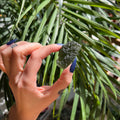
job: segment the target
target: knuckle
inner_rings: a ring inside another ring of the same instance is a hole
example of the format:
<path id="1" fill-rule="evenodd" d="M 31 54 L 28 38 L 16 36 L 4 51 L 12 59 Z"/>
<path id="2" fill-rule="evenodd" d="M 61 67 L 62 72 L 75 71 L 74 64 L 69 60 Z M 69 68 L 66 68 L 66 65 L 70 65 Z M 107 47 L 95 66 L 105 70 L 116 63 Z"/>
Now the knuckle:
<path id="1" fill-rule="evenodd" d="M 13 81 L 14 80 L 10 80 L 9 83 L 10 88 L 13 89 L 15 88 L 17 90 L 18 89 L 22 89 L 22 86 L 21 82 L 15 82 L 15 80 Z"/>
<path id="2" fill-rule="evenodd" d="M 71 83 L 71 79 L 65 79 L 64 82 L 67 86 L 68 85 Z"/>
<path id="3" fill-rule="evenodd" d="M 63 80 L 64 84 L 69 85 L 71 83 L 72 79 L 71 75 L 67 74 L 63 74 L 61 78 L 60 78 L 62 82 Z"/>
<path id="4" fill-rule="evenodd" d="M 7 55 L 6 50 L 3 50 L 1 53 L 2 58 L 3 57 Z"/>
<path id="5" fill-rule="evenodd" d="M 13 88 L 13 84 L 10 80 L 9 83 L 10 88 Z"/>
<path id="6" fill-rule="evenodd" d="M 34 60 L 40 60 L 41 62 L 42 58 L 38 55 L 36 55 L 36 52 L 33 52 L 31 55 L 31 59 Z"/>
<path id="7" fill-rule="evenodd" d="M 21 88 L 24 86 L 24 87 L 28 87 L 29 85 L 29 83 L 27 81 L 23 79 L 22 82 L 22 84 L 19 84 L 18 87 Z"/>
<path id="8" fill-rule="evenodd" d="M 33 52 L 31 55 L 31 57 L 32 59 L 37 58 L 39 57 Z"/>
<path id="9" fill-rule="evenodd" d="M 16 56 L 20 55 L 21 51 L 16 47 L 12 49 L 12 54 Z"/>
<path id="10" fill-rule="evenodd" d="M 2 59 L 6 59 L 4 60 L 9 59 L 10 55 L 11 55 L 11 51 L 8 49 L 4 49 L 6 50 L 1 51 L 0 56 L 1 54 Z"/>
<path id="11" fill-rule="evenodd" d="M 71 82 L 71 80 L 66 80 L 66 84 L 69 85 Z"/>
<path id="12" fill-rule="evenodd" d="M 24 41 L 21 41 L 16 43 L 20 44 L 28 44 L 30 42 Z"/>

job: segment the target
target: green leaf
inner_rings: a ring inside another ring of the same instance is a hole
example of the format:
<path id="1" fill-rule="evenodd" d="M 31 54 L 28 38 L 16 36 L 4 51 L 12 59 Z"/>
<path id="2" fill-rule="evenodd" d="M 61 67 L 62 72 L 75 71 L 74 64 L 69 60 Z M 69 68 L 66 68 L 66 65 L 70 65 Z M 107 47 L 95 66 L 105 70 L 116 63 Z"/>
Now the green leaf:
<path id="1" fill-rule="evenodd" d="M 73 23 L 77 25 L 83 29 L 83 28 L 87 30 L 88 31 L 89 30 L 87 26 L 88 25 L 86 25 L 82 22 L 79 21 L 73 17 L 63 13 L 62 15 L 67 18 L 71 20 Z"/>
<path id="2" fill-rule="evenodd" d="M 86 40 L 93 45 L 95 45 L 95 41 L 89 37 L 84 33 L 72 25 L 68 23 L 66 23 L 68 26 L 81 36 Z"/>
<path id="3" fill-rule="evenodd" d="M 87 7 L 86 5 L 86 9 L 84 5 L 83 7 L 78 4 L 78 5 L 70 3 L 63 3 L 65 6 L 71 9 L 74 9 L 78 11 L 78 10 L 85 13 L 86 14 L 95 15 L 96 16 L 100 16 L 100 14 L 94 10 L 92 9 L 87 8 L 88 6 Z"/>
<path id="4" fill-rule="evenodd" d="M 60 103 L 59 107 L 58 116 L 57 120 L 60 120 L 60 116 L 64 105 L 66 103 L 64 102 L 65 100 L 66 95 L 67 97 L 68 91 L 69 90 L 65 89 L 61 97 Z"/>
<path id="5" fill-rule="evenodd" d="M 44 37 L 42 43 L 42 45 L 45 45 L 48 39 L 50 34 L 52 31 L 53 25 L 54 27 L 54 22 L 56 18 L 58 10 L 56 8 L 53 13 L 49 22 L 48 27 L 46 32 L 47 32 Z"/>
<path id="6" fill-rule="evenodd" d="M 82 116 L 82 120 L 86 120 L 86 115 L 85 104 L 83 96 L 80 95 L 80 100 L 81 106 Z"/>
<path id="7" fill-rule="evenodd" d="M 76 113 L 79 100 L 79 96 L 76 92 L 74 99 L 72 109 L 70 120 L 75 120 L 75 117 Z"/>
<path id="8" fill-rule="evenodd" d="M 43 17 L 42 22 L 41 22 L 36 34 L 34 40 L 34 42 L 38 42 L 39 38 L 39 37 L 41 34 L 43 30 L 43 28 L 45 25 L 45 24 L 47 21 L 54 7 L 54 3 L 53 5 L 52 3 L 46 11 Z"/>
<path id="9" fill-rule="evenodd" d="M 36 0 L 31 4 L 27 7 L 23 13 L 22 12 L 24 5 L 24 0 L 23 0 L 21 8 L 21 12 L 20 13 L 22 14 L 20 14 L 16 23 L 16 28 L 18 25 L 18 24 L 23 17 L 29 12 L 36 3 L 37 0 Z"/>
<path id="10" fill-rule="evenodd" d="M 120 8 L 110 5 L 106 4 L 101 2 L 102 3 L 98 2 L 94 2 L 81 0 L 69 0 L 69 2 L 80 3 L 80 4 L 89 5 L 94 7 L 98 7 L 106 9 L 113 10 L 120 11 Z"/>
<path id="11" fill-rule="evenodd" d="M 110 80 L 109 80 L 107 76 L 101 68 L 96 64 L 96 66 L 100 74 L 103 78 L 103 80 L 104 78 L 113 92 L 115 96 L 115 98 L 117 98 L 116 91 Z"/>
<path id="12" fill-rule="evenodd" d="M 96 22 L 89 20 L 91 19 L 85 18 L 85 17 L 81 15 L 71 11 L 67 9 L 65 9 L 63 8 L 64 11 L 72 15 L 73 15 L 78 18 L 85 21 L 86 22 L 90 24 L 90 25 L 96 29 L 97 29 L 104 32 L 105 33 L 116 37 L 120 39 L 120 36 L 119 36 L 116 34 L 112 32 L 108 29 L 101 25 Z"/>
<path id="13" fill-rule="evenodd" d="M 46 0 L 40 4 L 37 8 L 35 11 L 34 9 L 34 11 L 30 17 L 24 30 L 22 38 L 23 42 L 25 40 L 25 36 L 26 36 L 29 28 L 32 22 L 38 13 L 38 11 L 39 13 L 41 9 L 42 10 L 50 1 L 51 0 Z"/>
<path id="14" fill-rule="evenodd" d="M 55 43 L 58 33 L 58 31 L 59 27 L 58 29 L 59 22 L 58 18 L 56 22 L 56 23 L 52 37 L 51 42 L 50 40 L 50 44 L 51 44 Z M 48 56 L 46 60 L 46 63 L 44 73 L 42 85 L 46 84 L 45 83 L 46 78 L 47 74 L 48 66 L 50 62 L 51 58 L 51 56 Z"/>
<path id="15" fill-rule="evenodd" d="M 55 53 L 55 55 L 52 66 L 52 70 L 51 71 L 49 84 L 52 85 L 53 85 L 54 78 L 56 70 L 57 64 L 56 65 L 56 61 L 58 58 L 58 53 L 59 52 Z M 65 24 L 63 24 L 61 28 L 60 33 L 58 38 L 57 43 L 62 43 L 63 39 L 64 32 L 64 28 Z"/>
<path id="16" fill-rule="evenodd" d="M 24 7 L 25 1 L 26 0 L 22 0 L 21 10 L 20 11 L 18 19 L 16 23 L 16 27 L 17 27 L 20 20 L 20 17 Z"/>

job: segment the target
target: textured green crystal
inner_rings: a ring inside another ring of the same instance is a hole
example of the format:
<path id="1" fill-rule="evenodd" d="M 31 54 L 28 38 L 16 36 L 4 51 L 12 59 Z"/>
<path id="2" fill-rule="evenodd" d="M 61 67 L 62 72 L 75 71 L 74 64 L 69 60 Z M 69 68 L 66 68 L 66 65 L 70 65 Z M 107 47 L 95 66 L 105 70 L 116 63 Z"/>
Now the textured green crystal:
<path id="1" fill-rule="evenodd" d="M 67 43 L 68 44 L 63 45 L 59 52 L 58 56 L 59 56 L 58 60 L 57 61 L 57 65 L 62 68 L 64 69 L 71 64 L 77 55 L 81 47 L 82 46 L 78 43 L 74 41 L 71 41 Z"/>

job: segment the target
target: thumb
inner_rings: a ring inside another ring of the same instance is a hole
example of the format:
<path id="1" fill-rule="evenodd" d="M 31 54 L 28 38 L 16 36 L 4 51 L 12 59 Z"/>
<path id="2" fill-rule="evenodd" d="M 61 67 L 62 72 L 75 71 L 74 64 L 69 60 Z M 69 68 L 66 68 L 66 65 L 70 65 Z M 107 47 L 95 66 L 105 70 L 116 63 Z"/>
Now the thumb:
<path id="1" fill-rule="evenodd" d="M 70 71 L 70 66 L 65 69 L 64 70 L 61 75 L 59 79 L 49 88 L 42 92 L 43 94 L 44 92 L 44 100 L 48 99 L 47 100 L 48 105 L 49 104 L 52 103 L 53 101 L 59 97 L 59 92 L 64 89 L 71 83 L 72 79 L 73 72 L 72 74 Z M 48 102 L 49 100 L 49 103 Z"/>
<path id="2" fill-rule="evenodd" d="M 75 59 L 72 64 L 73 65 L 69 65 L 66 69 L 64 69 L 60 77 L 53 85 L 54 86 L 52 86 L 46 90 L 44 92 L 43 90 L 44 96 L 44 100 L 48 99 L 46 100 L 50 102 L 48 103 L 47 101 L 48 104 L 52 103 L 55 99 L 57 99 L 61 92 L 59 91 L 62 91 L 64 89 L 71 83 L 72 79 L 73 73 L 75 69 L 77 59 Z"/>
<path id="3" fill-rule="evenodd" d="M 71 83 L 72 79 L 73 73 L 70 72 L 70 66 L 69 66 L 65 69 L 64 70 L 61 75 L 60 77 L 54 84 L 51 88 L 53 91 L 59 93 L 57 92 L 64 89 Z"/>
<path id="4" fill-rule="evenodd" d="M 64 89 L 70 84 L 72 80 L 73 72 L 74 72 L 77 60 L 76 57 L 75 59 L 71 65 L 70 65 L 65 69 L 64 70 L 61 75 L 59 79 L 55 82 L 53 86 L 51 86 L 50 90 L 49 88 L 50 91 L 49 92 L 55 95 L 57 93 L 58 95 L 60 91 Z"/>

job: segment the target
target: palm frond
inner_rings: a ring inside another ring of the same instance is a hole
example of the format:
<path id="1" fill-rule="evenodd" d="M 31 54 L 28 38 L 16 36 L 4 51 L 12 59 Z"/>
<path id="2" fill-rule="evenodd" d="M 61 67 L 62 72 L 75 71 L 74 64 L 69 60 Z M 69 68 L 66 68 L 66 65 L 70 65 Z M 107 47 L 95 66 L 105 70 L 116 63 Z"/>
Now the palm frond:
<path id="1" fill-rule="evenodd" d="M 120 10 L 119 5 L 109 0 L 105 0 L 104 2 L 100 0 L 91 0 L 87 1 L 83 0 L 64 0 L 61 6 L 59 6 L 59 1 L 53 0 L 33 0 L 35 1 L 27 0 L 3 0 L 0 5 L 0 45 L 4 44 L 11 39 L 17 38 L 21 40 L 32 42 L 38 42 L 44 45 L 52 44 L 57 43 L 61 43 L 65 44 L 69 41 L 73 40 L 77 42 L 82 46 L 77 57 L 78 58 L 77 65 L 75 72 L 74 71 L 73 81 L 69 87 L 64 91 L 61 98 L 60 107 L 58 111 L 57 118 L 59 120 L 62 112 L 61 112 L 63 107 L 66 102 L 72 88 L 74 89 L 75 95 L 73 104 L 73 108 L 71 114 L 71 120 L 75 119 L 76 112 L 79 105 L 80 107 L 80 119 L 84 120 L 91 119 L 103 119 L 107 116 L 108 119 L 115 119 L 113 112 L 117 110 L 115 105 L 116 104 L 120 104 L 120 93 L 119 88 L 120 84 L 115 78 L 108 75 L 107 73 L 108 71 L 117 77 L 120 77 L 120 71 L 114 66 L 120 66 L 116 61 L 112 59 L 112 55 L 120 59 L 120 53 L 112 44 L 112 40 L 117 41 L 117 39 L 120 39 L 120 26 L 116 23 L 120 22 L 119 12 Z M 38 77 L 38 81 L 39 85 L 53 85 L 54 83 L 59 77 L 62 71 L 57 65 L 56 61 L 58 58 L 58 53 L 53 53 L 45 59 L 42 68 L 39 72 Z M 8 108 L 11 106 L 14 101 L 13 95 L 8 88 L 8 80 L 4 74 L 0 81 L 1 85 L 0 84 L 0 89 L 4 87 L 6 101 Z M 110 104 L 113 100 L 115 104 Z"/>

